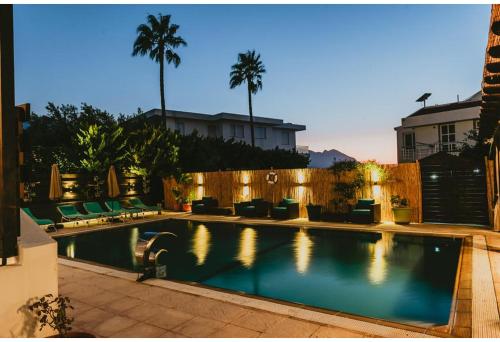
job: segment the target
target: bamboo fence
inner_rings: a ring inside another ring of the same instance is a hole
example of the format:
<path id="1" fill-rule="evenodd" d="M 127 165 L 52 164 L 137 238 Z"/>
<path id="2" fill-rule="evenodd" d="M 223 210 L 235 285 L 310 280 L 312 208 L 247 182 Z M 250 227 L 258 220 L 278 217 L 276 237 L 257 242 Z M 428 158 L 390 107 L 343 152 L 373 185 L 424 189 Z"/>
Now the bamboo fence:
<path id="1" fill-rule="evenodd" d="M 351 182 L 355 176 L 354 172 L 346 172 L 338 176 L 326 169 L 279 169 L 273 170 L 278 176 L 277 184 L 269 184 L 266 180 L 266 175 L 272 170 L 250 170 L 192 173 L 193 183 L 189 185 L 187 190 L 193 192 L 195 198 L 199 199 L 203 196 L 211 196 L 219 200 L 219 205 L 225 207 L 232 207 L 235 202 L 245 201 L 254 198 L 262 198 L 275 204 L 285 197 L 294 198 L 300 202 L 300 217 L 307 217 L 306 205 L 309 203 L 322 205 L 326 211 L 335 211 L 332 201 L 338 196 L 333 190 L 336 182 Z M 413 209 L 412 222 L 422 222 L 421 203 L 421 187 L 419 166 L 415 162 L 396 165 L 382 165 L 384 178 L 377 173 L 366 169 L 365 179 L 367 183 L 357 193 L 355 198 L 374 198 L 381 206 L 383 221 L 392 221 L 391 195 L 398 195 L 409 200 L 410 205 Z M 171 190 L 177 185 L 174 179 L 164 179 L 165 206 L 171 210 L 175 205 L 175 200 Z"/>

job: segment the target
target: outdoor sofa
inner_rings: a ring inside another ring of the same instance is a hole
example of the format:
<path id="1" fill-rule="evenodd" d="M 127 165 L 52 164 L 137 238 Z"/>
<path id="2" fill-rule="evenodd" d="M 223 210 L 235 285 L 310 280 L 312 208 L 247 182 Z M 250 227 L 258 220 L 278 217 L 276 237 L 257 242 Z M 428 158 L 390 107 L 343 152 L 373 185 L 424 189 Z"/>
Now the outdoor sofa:
<path id="1" fill-rule="evenodd" d="M 299 202 L 294 199 L 288 198 L 284 198 L 279 204 L 271 209 L 271 217 L 275 219 L 294 219 L 299 217 Z"/>
<path id="2" fill-rule="evenodd" d="M 192 213 L 197 214 L 202 214 L 225 215 L 232 215 L 232 208 L 220 207 L 218 205 L 218 200 L 214 198 L 210 197 L 202 197 L 202 200 L 192 200 Z"/>
<path id="3" fill-rule="evenodd" d="M 273 205 L 269 202 L 268 202 L 261 198 L 256 198 L 249 201 L 234 203 L 235 215 L 239 216 L 252 217 L 267 217 L 269 214 L 269 210 Z"/>
<path id="4" fill-rule="evenodd" d="M 381 216 L 381 207 L 379 203 L 375 203 L 375 199 L 359 199 L 355 207 L 351 212 L 351 222 L 356 223 L 376 223 L 380 222 Z"/>

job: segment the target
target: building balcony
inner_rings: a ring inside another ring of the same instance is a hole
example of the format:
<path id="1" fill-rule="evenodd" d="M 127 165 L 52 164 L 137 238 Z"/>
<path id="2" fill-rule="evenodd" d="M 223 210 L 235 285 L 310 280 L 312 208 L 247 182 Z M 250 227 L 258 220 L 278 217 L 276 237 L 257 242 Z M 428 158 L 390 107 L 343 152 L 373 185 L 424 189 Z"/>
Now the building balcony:
<path id="1" fill-rule="evenodd" d="M 414 162 L 438 152 L 444 151 L 452 155 L 458 156 L 460 152 L 458 143 L 453 144 L 424 144 L 418 145 L 412 148 L 403 147 L 400 152 L 400 158 L 399 162 L 405 163 L 406 162 Z"/>

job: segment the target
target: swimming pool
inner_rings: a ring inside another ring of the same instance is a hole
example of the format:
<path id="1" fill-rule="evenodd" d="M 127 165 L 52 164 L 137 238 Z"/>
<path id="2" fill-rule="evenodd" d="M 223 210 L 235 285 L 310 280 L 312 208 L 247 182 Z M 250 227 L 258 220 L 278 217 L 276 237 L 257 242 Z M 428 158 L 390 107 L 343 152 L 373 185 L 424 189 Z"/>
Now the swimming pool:
<path id="1" fill-rule="evenodd" d="M 147 232 L 168 231 L 177 234 L 177 238 L 165 242 L 168 253 L 166 259 L 168 279 L 198 283 L 214 287 L 346 313 L 416 325 L 441 325 L 448 324 L 462 239 L 425 237 L 388 233 L 369 233 L 334 230 L 265 226 L 250 226 L 221 223 L 206 223 L 178 220 L 167 220 L 160 222 L 133 227 L 101 231 L 57 238 L 59 255 L 89 261 L 134 271 L 140 270 L 133 255 L 138 238 L 145 236 Z"/>

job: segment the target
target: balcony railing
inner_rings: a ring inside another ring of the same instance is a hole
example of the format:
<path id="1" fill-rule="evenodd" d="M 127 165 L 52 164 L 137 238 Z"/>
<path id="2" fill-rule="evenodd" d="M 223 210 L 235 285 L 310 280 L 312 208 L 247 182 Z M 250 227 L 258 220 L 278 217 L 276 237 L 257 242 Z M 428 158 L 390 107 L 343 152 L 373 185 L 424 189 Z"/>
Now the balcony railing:
<path id="1" fill-rule="evenodd" d="M 457 143 L 452 145 L 448 144 L 445 145 L 441 144 L 424 144 L 418 145 L 412 148 L 408 148 L 404 147 L 401 150 L 401 162 L 414 162 L 421 159 L 438 152 L 444 151 L 450 154 L 454 155 L 458 155 L 460 151 L 458 150 L 459 144 Z"/>

